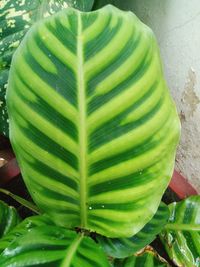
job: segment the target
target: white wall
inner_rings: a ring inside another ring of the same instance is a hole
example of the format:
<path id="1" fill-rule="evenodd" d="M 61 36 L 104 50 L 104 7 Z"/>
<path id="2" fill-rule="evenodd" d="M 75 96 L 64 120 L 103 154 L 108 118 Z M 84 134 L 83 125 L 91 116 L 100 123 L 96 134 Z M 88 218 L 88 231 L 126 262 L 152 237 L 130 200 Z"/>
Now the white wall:
<path id="1" fill-rule="evenodd" d="M 121 0 L 122 7 L 131 8 L 140 18 L 144 22 L 150 26 L 154 31 L 157 37 L 160 48 L 164 66 L 165 75 L 173 97 L 176 103 L 182 124 L 182 133 L 181 142 L 177 153 L 176 168 L 200 191 L 200 0 L 132 0 L 131 7 L 126 0 L 123 4 Z"/>

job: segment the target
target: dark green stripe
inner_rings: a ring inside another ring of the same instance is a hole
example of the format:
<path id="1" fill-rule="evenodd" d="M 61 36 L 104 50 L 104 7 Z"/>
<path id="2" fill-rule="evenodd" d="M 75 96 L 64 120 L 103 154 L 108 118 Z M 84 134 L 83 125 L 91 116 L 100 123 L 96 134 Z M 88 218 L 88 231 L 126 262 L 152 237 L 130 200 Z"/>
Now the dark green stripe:
<path id="1" fill-rule="evenodd" d="M 131 211 L 135 209 L 139 209 L 141 208 L 141 204 L 135 203 L 132 202 L 134 201 L 122 203 L 119 202 L 119 204 L 116 199 L 116 203 L 110 203 L 112 204 L 105 203 L 107 204 L 102 203 L 98 203 L 98 202 L 95 204 L 89 205 L 92 209 L 99 210 L 111 210 L 122 211 L 126 212 Z M 142 199 L 145 197 L 141 196 L 141 197 L 137 199 Z M 133 197 L 134 199 L 134 195 L 132 195 Z M 112 190 L 111 193 L 112 195 Z"/>
<path id="2" fill-rule="evenodd" d="M 106 78 L 114 72 L 119 67 L 124 64 L 125 61 L 132 55 L 134 51 L 137 47 L 139 45 L 141 36 L 137 35 L 133 38 L 134 34 L 127 42 L 123 49 L 116 55 L 116 57 L 112 59 L 108 66 L 104 66 L 104 68 L 100 69 L 99 73 L 96 73 L 94 77 L 89 81 L 86 88 L 87 88 L 87 96 L 91 96 L 94 92 L 97 85 Z M 141 61 L 142 62 L 136 70 L 132 73 L 130 77 L 121 83 L 117 87 L 112 89 L 112 91 L 106 94 L 103 94 L 102 98 L 108 101 L 113 97 L 108 97 L 109 95 L 113 96 L 113 91 L 115 92 L 114 96 L 115 95 L 122 92 L 122 89 L 126 88 L 126 84 L 128 85 L 133 83 L 133 82 L 137 77 L 137 73 L 142 71 L 140 67 L 144 65 L 144 61 L 146 61 L 147 51 Z M 90 114 L 96 109 L 99 107 L 99 103 L 98 98 L 100 101 L 100 97 L 97 97 L 88 104 L 88 113 Z M 133 78 L 134 76 L 134 79 L 130 79 L 131 77 Z M 129 79 L 130 81 L 128 84 Z M 133 65 L 134 67 L 134 62 Z M 142 76 L 141 74 L 140 77 Z"/>
<path id="3" fill-rule="evenodd" d="M 182 223 L 187 224 L 193 223 L 192 222 L 193 218 L 193 214 L 195 211 L 196 206 L 191 202 L 188 202 L 188 203 L 186 206 L 184 202 L 182 203 L 180 203 L 178 208 L 177 209 L 177 218 L 179 213 L 183 213 L 184 211 L 184 216 L 182 222 Z"/>
<path id="4" fill-rule="evenodd" d="M 94 130 L 96 131 L 91 134 L 89 145 L 89 153 L 93 152 L 94 151 L 103 145 L 117 138 L 122 136 L 122 132 L 124 135 L 129 132 L 133 130 L 138 128 L 147 122 L 153 117 L 154 117 L 159 110 L 163 103 L 164 99 L 162 98 L 157 104 L 150 112 L 140 119 L 126 124 L 121 124 L 128 114 L 137 108 L 133 106 L 122 112 L 117 116 L 108 121 L 103 125 L 100 125 L 100 127 Z M 112 130 L 115 129 L 114 131 Z"/>
<path id="5" fill-rule="evenodd" d="M 41 196 L 45 196 L 49 198 L 47 199 L 51 199 L 55 201 L 55 202 L 58 201 L 58 202 L 62 200 L 66 202 L 66 203 L 70 203 L 75 204 L 78 206 L 79 204 L 79 200 L 73 198 L 60 192 L 58 192 L 48 189 L 50 188 L 45 188 L 45 184 L 38 182 L 34 179 L 33 181 L 29 175 L 31 182 L 31 184 L 35 187 L 33 188 L 37 189 L 37 193 L 41 195 Z"/>
<path id="6" fill-rule="evenodd" d="M 103 218 L 103 212 L 102 215 L 97 216 L 93 215 L 90 215 L 89 213 L 88 217 L 89 221 L 89 225 L 90 229 L 93 228 L 98 228 L 100 227 L 98 223 L 98 222 L 101 223 L 105 224 L 106 227 L 106 225 L 113 229 L 117 229 L 117 227 L 119 227 L 122 223 L 123 222 L 118 222 L 111 219 L 107 219 Z M 102 231 L 104 228 L 104 226 L 101 226 Z M 112 225 L 112 227 L 109 226 Z M 124 225 L 124 222 L 123 223 Z"/>
<path id="7" fill-rule="evenodd" d="M 139 186 L 146 184 L 147 180 L 150 181 L 154 180 L 157 176 L 159 174 L 155 173 L 151 173 L 148 169 L 144 169 L 126 176 L 120 177 L 116 174 L 116 178 L 114 180 L 110 181 L 109 180 L 105 182 L 99 183 L 91 187 L 90 186 L 89 193 L 88 191 L 89 196 L 95 196 L 102 193 L 118 190 L 129 189 L 127 188 Z"/>
<path id="8" fill-rule="evenodd" d="M 98 96 L 94 97 L 88 105 L 89 105 L 88 108 L 89 108 L 88 115 L 92 114 L 94 112 L 99 108 L 104 105 L 108 102 L 115 98 L 117 96 L 118 96 L 132 85 L 136 83 L 144 74 L 149 68 L 149 66 L 150 62 L 146 62 L 146 63 L 142 61 L 141 65 L 124 81 L 122 82 L 114 88 L 109 92 L 100 96 Z M 153 86 L 149 88 L 151 88 L 157 84 L 158 84 L 158 80 L 155 80 Z M 145 85 L 148 86 L 150 85 Z"/>
<path id="9" fill-rule="evenodd" d="M 63 24 L 61 24 L 60 19 L 59 17 L 56 17 L 52 24 L 52 21 L 47 24 L 46 23 L 47 28 L 52 34 L 53 35 L 70 51 L 75 55 L 77 50 L 77 37 L 75 34 L 75 32 L 72 32 L 70 28 L 69 30 L 68 28 L 63 26 Z M 76 29 L 78 26 L 76 23 Z M 67 21 L 67 16 L 66 18 L 66 23 Z M 77 21 L 75 22 L 77 23 Z"/>
<path id="10" fill-rule="evenodd" d="M 36 60 L 31 54 L 31 52 L 28 52 L 28 47 L 26 53 L 24 54 L 24 58 L 27 63 L 38 77 L 40 77 L 44 82 L 50 86 L 65 99 L 69 102 L 76 107 L 77 105 L 76 79 L 75 74 L 70 67 L 69 67 L 65 65 L 60 61 L 52 54 L 51 54 L 49 50 L 47 54 L 44 50 L 41 43 L 39 47 L 43 52 L 44 53 L 48 55 L 55 66 L 57 70 L 57 74 L 56 75 L 48 72 L 40 66 L 40 65 Z"/>
<path id="11" fill-rule="evenodd" d="M 94 164 L 91 165 L 90 169 L 89 174 L 92 175 L 108 168 L 126 161 L 130 160 L 139 156 L 154 148 L 158 145 L 164 140 L 167 138 L 165 136 L 161 137 L 159 141 L 155 140 L 153 140 L 153 136 L 152 136 L 142 144 L 141 144 L 135 147 L 130 148 L 130 149 L 123 152 L 114 156 L 108 158 L 107 159 L 106 154 L 104 159 L 94 163 Z"/>
<path id="12" fill-rule="evenodd" d="M 70 27 L 71 32 L 75 34 L 77 37 L 78 31 L 78 20 L 77 13 L 75 11 L 69 10 L 68 9 L 67 17 L 69 21 Z"/>
<path id="13" fill-rule="evenodd" d="M 56 125 L 56 128 L 60 129 L 62 132 L 68 135 L 75 141 L 79 140 L 78 139 L 77 129 L 75 124 L 71 121 L 66 118 L 60 113 L 57 111 L 46 102 L 38 95 L 36 95 L 34 91 L 31 89 L 30 85 L 26 84 L 19 76 L 21 82 L 28 88 L 26 89 L 32 92 L 37 98 L 37 102 L 31 103 L 33 102 L 28 101 L 23 94 L 23 92 L 19 89 L 15 83 L 15 91 L 21 99 L 23 101 L 27 104 L 28 104 L 31 109 L 37 113 L 42 117 L 53 125 Z M 17 111 L 18 109 L 19 114 L 23 116 L 24 117 L 22 113 L 21 107 L 16 106 Z"/>
<path id="14" fill-rule="evenodd" d="M 97 12 L 93 12 L 92 15 L 87 13 L 82 13 L 81 17 L 82 25 L 82 30 L 84 31 L 94 24 L 97 19 L 99 15 Z"/>
<path id="15" fill-rule="evenodd" d="M 23 152 L 21 153 L 20 157 L 23 157 L 25 161 L 26 162 L 34 169 L 38 171 L 41 175 L 49 177 L 47 178 L 54 181 L 55 181 L 55 179 L 59 181 L 61 183 L 68 186 L 76 191 L 78 191 L 78 186 L 75 180 L 67 176 L 65 176 L 59 172 L 59 169 L 56 170 L 40 161 L 33 155 L 28 152 L 30 151 L 28 151 L 23 154 Z M 30 158 L 31 155 L 34 161 L 29 161 L 24 154 L 26 153 Z M 21 145 L 20 147 L 22 151 L 23 151 L 23 149 Z"/>
<path id="16" fill-rule="evenodd" d="M 98 53 L 100 53 L 112 40 L 120 29 L 123 21 L 122 18 L 119 18 L 118 22 L 115 27 L 111 26 L 110 23 L 111 25 L 112 16 L 108 16 L 110 17 L 107 17 L 107 22 L 104 28 L 99 34 L 99 35 L 85 44 L 84 48 L 85 54 L 84 52 L 85 57 L 85 61 L 87 61 Z M 98 32 L 98 27 L 97 30 Z"/>
<path id="17" fill-rule="evenodd" d="M 27 138 L 33 140 L 31 141 L 45 151 L 62 160 L 67 163 L 75 169 L 78 170 L 78 160 L 76 156 L 64 148 L 59 145 L 52 139 L 51 139 L 46 135 L 36 128 L 31 124 L 29 122 L 25 117 L 24 119 L 27 124 L 27 128 L 24 128 L 22 124 L 21 127 L 21 131 Z M 16 117 L 15 119 L 18 123 L 19 126 L 21 123 Z M 49 151 L 49 147 L 51 147 L 51 151 Z M 17 113 L 17 109 L 15 106 L 16 110 L 16 114 Z M 24 149 L 26 150 L 25 146 Z"/>

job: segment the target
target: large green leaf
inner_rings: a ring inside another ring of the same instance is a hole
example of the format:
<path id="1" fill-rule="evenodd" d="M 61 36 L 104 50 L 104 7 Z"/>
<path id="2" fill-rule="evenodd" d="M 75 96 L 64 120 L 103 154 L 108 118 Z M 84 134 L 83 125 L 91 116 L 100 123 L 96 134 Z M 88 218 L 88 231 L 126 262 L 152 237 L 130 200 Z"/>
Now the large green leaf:
<path id="1" fill-rule="evenodd" d="M 121 260 L 117 259 L 114 261 L 114 267 L 169 267 L 169 264 L 154 251 L 153 250 L 151 247 L 147 247 L 142 253 L 138 255 L 134 255 L 125 259 Z"/>
<path id="2" fill-rule="evenodd" d="M 18 238 L 21 236 L 23 236 L 29 232 L 31 228 L 32 229 L 40 226 L 47 225 L 45 226 L 51 225 L 55 225 L 48 216 L 44 215 L 39 215 L 41 216 L 35 216 L 29 217 L 24 220 L 15 227 L 10 231 L 0 239 L 0 253 Z M 13 226 L 15 226 L 14 224 Z"/>
<path id="3" fill-rule="evenodd" d="M 15 208 L 11 206 L 9 206 L 5 203 L 2 201 L 0 201 L 0 238 L 1 238 L 7 234 L 20 222 L 20 218 Z"/>
<path id="4" fill-rule="evenodd" d="M 40 19 L 51 15 L 68 6 L 78 8 L 84 11 L 88 11 L 91 10 L 93 4 L 93 0 L 76 0 L 78 1 L 70 0 L 17 0 L 7 0 L 2 2 L 0 8 L 1 9 L 0 16 L 0 80 L 0 131 L 6 135 L 8 135 L 8 121 L 7 110 L 5 100 L 5 95 L 8 81 L 8 77 L 11 60 L 12 56 L 30 26 Z"/>
<path id="5" fill-rule="evenodd" d="M 86 13 L 71 9 L 67 9 L 33 26 L 15 54 L 12 65 L 7 98 L 9 108 L 11 132 L 10 136 L 24 179 L 35 202 L 59 224 L 68 227 L 82 227 L 109 237 L 131 237 L 141 229 L 152 218 L 158 207 L 163 193 L 167 186 L 173 170 L 175 151 L 179 136 L 179 122 L 175 107 L 172 101 L 163 77 L 157 45 L 152 31 L 137 19 L 133 13 L 120 11 L 110 5 L 95 12 Z"/>
<path id="6" fill-rule="evenodd" d="M 169 217 L 169 210 L 167 206 L 162 201 L 156 213 L 149 223 L 147 223 L 141 231 L 132 237 L 130 238 L 114 238 L 114 239 L 101 236 L 96 237 L 98 241 L 102 246 L 107 254 L 115 258 L 122 258 L 127 257 L 137 252 L 149 244 L 155 239 L 157 234 L 159 234 L 167 222 Z"/>
<path id="7" fill-rule="evenodd" d="M 12 266 L 21 267 L 35 266 L 42 267 L 80 267 L 109 267 L 110 265 L 101 247 L 96 244 L 93 240 L 88 237 L 85 237 L 81 234 L 77 234 L 66 229 L 55 226 L 42 226 L 30 230 L 27 234 L 17 239 L 8 247 L 4 250 L 0 256 L 0 266 L 3 267 L 14 267 Z"/>
<path id="8" fill-rule="evenodd" d="M 169 220 L 169 224 L 166 225 L 165 229 L 160 236 L 163 243 L 169 256 L 174 262 L 177 266 L 194 267 L 200 267 L 200 196 L 192 196 L 185 200 L 178 203 L 173 203 L 169 205 L 171 215 Z"/>

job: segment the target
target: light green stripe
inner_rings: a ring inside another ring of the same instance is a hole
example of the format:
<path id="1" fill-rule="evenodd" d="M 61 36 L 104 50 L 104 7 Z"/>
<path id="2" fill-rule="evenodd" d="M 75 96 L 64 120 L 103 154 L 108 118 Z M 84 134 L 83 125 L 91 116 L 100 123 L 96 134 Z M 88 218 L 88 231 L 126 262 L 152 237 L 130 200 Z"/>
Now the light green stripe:
<path id="1" fill-rule="evenodd" d="M 59 114 L 73 122 L 77 122 L 77 110 L 66 100 L 59 94 L 56 90 L 46 83 L 45 83 L 43 79 L 35 73 L 24 59 L 22 55 L 20 57 L 18 51 L 18 59 L 20 63 L 17 67 L 16 73 L 20 73 L 21 78 L 22 77 L 26 76 L 26 81 L 30 81 L 32 82 L 28 85 L 33 91 L 34 93 L 40 97 L 49 105 L 56 110 Z M 63 109 L 59 108 L 62 106 L 66 108 Z"/>
<path id="2" fill-rule="evenodd" d="M 98 15 L 94 23 L 84 31 L 83 40 L 84 46 L 93 39 L 95 43 L 95 38 L 103 31 L 109 19 L 109 15 L 108 17 L 106 13 L 103 17 Z"/>
<path id="3" fill-rule="evenodd" d="M 131 31 L 127 31 L 127 25 L 125 20 L 123 20 L 122 24 L 117 33 L 112 39 L 112 42 L 108 43 L 106 47 L 101 50 L 102 51 L 95 53 L 97 54 L 86 62 L 84 67 L 85 69 L 85 79 L 87 83 L 92 77 L 93 77 L 101 70 L 103 69 L 110 64 L 110 62 L 114 60 L 117 56 L 119 56 L 120 52 L 125 46 L 127 42 L 130 38 L 133 32 Z M 132 20 L 129 21 L 130 24 L 134 25 Z M 115 24 L 119 18 L 117 20 L 115 16 L 114 20 L 116 20 Z"/>
<path id="4" fill-rule="evenodd" d="M 60 180 L 53 180 L 48 178 L 50 177 L 41 174 L 41 173 L 34 168 L 32 167 L 28 164 L 26 164 L 26 169 L 30 176 L 32 181 L 34 181 L 40 185 L 45 187 L 45 189 L 48 189 L 55 192 L 55 193 L 59 193 L 64 195 L 69 196 L 75 199 L 78 199 L 79 195 L 77 191 L 74 190 L 69 186 L 60 182 L 58 181 Z M 66 178 L 66 183 L 67 181 L 67 176 Z"/>
<path id="5" fill-rule="evenodd" d="M 144 45 L 149 41 L 149 36 L 145 36 L 140 38 L 140 41 L 136 48 L 134 46 L 132 53 L 123 63 L 123 64 L 114 71 L 107 76 L 98 84 L 95 90 L 94 95 L 103 95 L 109 92 L 124 81 L 129 78 L 129 76 L 135 72 L 143 59 L 148 49 L 149 48 Z M 136 42 L 137 37 L 131 37 L 134 40 L 131 42 Z M 152 53 L 152 49 L 147 56 L 150 57 Z M 132 36 L 136 35 L 137 36 L 138 33 L 136 33 Z M 112 79 L 112 84 L 111 82 Z"/>
<path id="6" fill-rule="evenodd" d="M 76 69 L 76 57 L 66 46 L 62 44 L 62 42 L 58 40 L 51 31 L 50 31 L 42 22 L 40 27 L 38 27 L 38 32 L 43 42 L 43 43 L 52 54 L 56 57 L 64 64 L 67 66 L 70 66 L 73 70 L 75 73 Z"/>
<path id="7" fill-rule="evenodd" d="M 31 41 L 30 39 L 28 39 L 27 44 L 27 48 L 24 52 L 27 50 L 29 51 L 27 52 L 32 54 L 31 55 L 36 61 L 44 70 L 48 72 L 56 75 L 57 74 L 57 70 L 56 67 L 50 59 L 49 55 L 44 54 L 40 48 L 37 44 L 35 40 L 32 37 Z"/>
<path id="8" fill-rule="evenodd" d="M 153 92 L 141 105 L 131 112 L 125 117 L 121 123 L 121 125 L 124 125 L 128 123 L 131 123 L 140 119 L 146 115 L 154 108 L 155 108 L 159 101 L 161 101 L 161 99 L 163 99 L 167 96 L 168 98 L 168 94 L 164 93 L 163 92 L 163 81 L 161 80 L 154 91 Z M 145 104 L 145 109 L 144 107 Z"/>
<path id="9" fill-rule="evenodd" d="M 111 203 L 115 204 L 116 203 L 116 199 L 120 199 L 120 203 L 135 202 L 139 199 L 144 195 L 146 196 L 151 190 L 152 194 L 158 184 L 164 184 L 162 183 L 166 181 L 163 178 L 163 173 L 161 173 L 161 175 L 157 177 L 153 181 L 146 179 L 145 188 L 143 184 L 139 186 L 131 187 L 127 189 L 119 190 L 115 190 L 107 192 L 106 192 L 90 197 L 90 202 L 91 204 L 96 203 Z M 133 174 L 133 178 L 134 180 L 134 176 Z"/>
<path id="10" fill-rule="evenodd" d="M 98 109 L 91 114 L 88 119 L 88 125 L 89 133 L 91 134 L 94 130 L 115 117 L 127 109 L 135 103 L 140 99 L 148 92 L 155 82 L 159 76 L 158 72 L 159 72 L 158 66 L 158 62 L 159 58 L 155 55 L 154 55 L 148 69 L 144 74 L 139 80 L 137 80 L 125 90 L 124 90 L 119 94 L 115 96 L 107 103 L 106 103 Z"/>
<path id="11" fill-rule="evenodd" d="M 50 122 L 46 118 L 42 117 L 39 113 L 35 112 L 32 108 L 29 107 L 29 105 L 22 101 L 18 95 L 14 92 L 13 91 L 13 95 L 15 95 L 15 101 L 16 109 L 19 113 L 21 116 L 20 120 L 24 119 L 24 115 L 26 114 L 26 119 L 23 124 L 26 125 L 27 123 L 27 129 L 28 127 L 28 123 L 33 125 L 35 127 L 45 135 L 48 136 L 51 140 L 55 142 L 62 147 L 69 151 L 75 155 L 77 155 L 78 147 L 77 143 L 76 143 L 66 134 L 55 125 Z M 18 115 L 16 113 L 15 116 L 17 120 Z"/>
<path id="12" fill-rule="evenodd" d="M 171 104 L 169 98 L 166 98 L 163 104 L 154 116 L 141 125 L 135 129 L 114 139 L 98 148 L 92 152 L 89 156 L 89 160 L 90 164 L 91 164 L 105 158 L 105 156 L 108 157 L 121 153 L 125 151 L 129 148 L 143 143 L 147 139 L 155 133 L 163 126 L 163 122 L 168 118 L 169 118 L 170 108 L 169 108 Z M 154 139 L 159 141 L 159 136 L 156 135 Z"/>
<path id="13" fill-rule="evenodd" d="M 55 199 L 51 199 L 48 195 L 48 194 L 46 195 L 42 192 L 35 192 L 34 199 L 43 204 L 51 209 L 53 209 L 53 207 L 56 211 L 59 206 L 59 210 L 63 210 L 63 211 L 68 210 L 75 211 L 78 215 L 79 209 L 78 205 L 73 204 L 66 201 L 57 199 L 55 202 Z M 63 223 L 66 225 L 71 223 L 65 222 Z M 71 216 L 69 213 L 68 216 Z M 78 217 L 77 217 L 78 219 L 80 218 Z M 67 211 L 66 214 L 67 216 Z"/>
<path id="14" fill-rule="evenodd" d="M 171 150 L 169 150 L 169 146 L 174 138 L 174 133 L 170 132 L 167 139 L 166 139 L 162 142 L 156 147 L 139 156 L 127 161 L 120 163 L 109 168 L 99 172 L 89 177 L 88 185 L 90 186 L 98 184 L 98 183 L 106 181 L 115 179 L 116 175 L 118 176 L 116 177 L 122 177 L 138 171 L 149 167 L 153 164 L 157 163 L 161 157 L 165 157 L 170 154 L 173 149 L 175 148 L 171 147 Z"/>
<path id="15" fill-rule="evenodd" d="M 68 164 L 66 162 L 50 153 L 50 151 L 46 151 L 34 143 L 31 139 L 26 136 L 20 131 L 19 127 L 15 125 L 16 126 L 12 125 L 12 130 L 15 131 L 15 142 L 19 144 L 20 153 L 23 153 L 23 151 L 26 151 L 34 156 L 39 160 L 48 166 L 50 166 L 55 170 L 59 169 L 62 174 L 67 176 L 72 177 L 77 179 L 78 175 L 77 171 Z M 21 148 L 23 145 L 23 150 Z"/>

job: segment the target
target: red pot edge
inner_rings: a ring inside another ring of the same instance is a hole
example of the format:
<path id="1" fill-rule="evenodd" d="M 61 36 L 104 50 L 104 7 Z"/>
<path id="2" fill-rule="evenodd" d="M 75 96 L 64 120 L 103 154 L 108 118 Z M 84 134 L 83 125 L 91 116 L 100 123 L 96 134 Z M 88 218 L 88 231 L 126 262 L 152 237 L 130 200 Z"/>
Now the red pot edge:
<path id="1" fill-rule="evenodd" d="M 183 175 L 178 172 L 179 171 L 174 170 L 174 172 L 172 178 L 170 182 L 169 187 L 180 199 L 184 199 L 192 195 L 198 195 L 198 193 L 195 188 L 191 185 Z M 10 159 L 5 165 L 0 168 L 0 185 L 4 185 L 11 181 L 12 180 L 21 173 L 15 157 L 11 155 L 9 157 Z"/>
<path id="2" fill-rule="evenodd" d="M 0 184 L 1 186 L 6 184 L 15 178 L 20 174 L 20 170 L 18 164 L 16 160 L 16 158 L 13 158 L 10 160 L 4 165 L 0 168 Z"/>
<path id="3" fill-rule="evenodd" d="M 192 186 L 182 174 L 175 170 L 174 171 L 172 178 L 170 182 L 169 187 L 180 199 L 184 199 L 192 195 L 198 195 L 198 193 L 196 189 Z"/>

